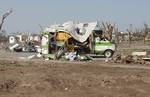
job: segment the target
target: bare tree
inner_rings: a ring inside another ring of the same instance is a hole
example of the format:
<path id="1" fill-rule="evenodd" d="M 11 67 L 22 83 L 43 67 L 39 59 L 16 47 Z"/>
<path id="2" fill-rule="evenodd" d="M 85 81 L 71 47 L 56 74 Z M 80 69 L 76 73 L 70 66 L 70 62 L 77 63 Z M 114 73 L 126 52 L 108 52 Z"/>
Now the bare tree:
<path id="1" fill-rule="evenodd" d="M 0 32 L 2 29 L 2 27 L 5 20 L 12 12 L 12 9 L 10 9 L 10 10 L 2 15 L 2 19 L 0 25 Z"/>
<path id="2" fill-rule="evenodd" d="M 118 28 L 114 28 L 115 38 L 115 42 L 117 46 L 119 43 L 119 33 Z"/>
<path id="3" fill-rule="evenodd" d="M 127 28 L 128 35 L 129 47 L 131 45 L 132 39 L 133 29 L 133 25 L 131 23 L 128 30 Z"/>
<path id="4" fill-rule="evenodd" d="M 105 36 L 106 37 L 111 41 L 112 40 L 112 36 L 114 28 L 114 25 L 111 24 L 107 22 L 106 23 L 102 22 L 102 27 L 105 33 L 106 33 Z"/>
<path id="5" fill-rule="evenodd" d="M 139 41 L 139 40 L 143 40 L 144 34 L 141 32 L 144 30 L 137 28 L 135 28 L 133 34 L 134 40 Z"/>
<path id="6" fill-rule="evenodd" d="M 146 38 L 147 36 L 150 29 L 149 30 L 148 24 L 144 23 L 144 30 L 143 28 L 144 36 L 144 44 L 146 40 Z"/>

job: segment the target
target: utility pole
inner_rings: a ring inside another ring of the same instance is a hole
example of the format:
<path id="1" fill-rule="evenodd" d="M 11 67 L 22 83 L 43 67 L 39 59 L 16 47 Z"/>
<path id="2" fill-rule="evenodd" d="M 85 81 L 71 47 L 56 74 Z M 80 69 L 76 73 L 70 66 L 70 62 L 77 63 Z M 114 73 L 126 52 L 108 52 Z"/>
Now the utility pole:
<path id="1" fill-rule="evenodd" d="M 6 18 L 12 13 L 12 9 L 10 9 L 10 10 L 2 15 L 2 19 L 0 25 L 0 32 L 2 29 L 2 27 Z"/>

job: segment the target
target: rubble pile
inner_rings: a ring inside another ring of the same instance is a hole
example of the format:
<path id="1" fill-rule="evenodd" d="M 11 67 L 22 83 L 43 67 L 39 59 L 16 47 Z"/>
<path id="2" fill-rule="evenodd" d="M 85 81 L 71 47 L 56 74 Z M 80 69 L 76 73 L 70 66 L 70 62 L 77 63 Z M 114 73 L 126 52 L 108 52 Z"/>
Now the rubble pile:
<path id="1" fill-rule="evenodd" d="M 116 55 L 113 59 L 113 62 L 116 63 L 129 64 L 139 64 L 146 65 L 150 65 L 150 62 L 145 60 L 144 60 L 142 56 L 136 56 L 130 55 L 124 56 L 120 54 Z"/>

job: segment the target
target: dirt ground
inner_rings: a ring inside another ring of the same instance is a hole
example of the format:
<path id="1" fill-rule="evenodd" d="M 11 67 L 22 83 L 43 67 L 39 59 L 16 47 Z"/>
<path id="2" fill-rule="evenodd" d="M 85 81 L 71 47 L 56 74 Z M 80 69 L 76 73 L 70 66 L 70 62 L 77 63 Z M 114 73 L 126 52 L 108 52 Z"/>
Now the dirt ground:
<path id="1" fill-rule="evenodd" d="M 102 62 L 82 62 L 78 63 L 74 62 L 73 63 L 67 62 L 56 62 L 34 61 L 27 61 L 7 60 L 1 60 L 0 63 L 0 97 L 149 97 L 150 95 L 150 68 L 146 69 L 147 68 L 130 68 L 118 67 L 124 65 L 106 63 Z"/>
<path id="2" fill-rule="evenodd" d="M 12 53 L 8 53 L 1 51 L 0 52 L 0 97 L 150 97 L 150 66 L 148 65 L 132 64 L 120 64 L 109 62 L 100 61 L 78 62 L 53 61 L 31 60 L 23 60 L 15 59 L 16 54 Z"/>

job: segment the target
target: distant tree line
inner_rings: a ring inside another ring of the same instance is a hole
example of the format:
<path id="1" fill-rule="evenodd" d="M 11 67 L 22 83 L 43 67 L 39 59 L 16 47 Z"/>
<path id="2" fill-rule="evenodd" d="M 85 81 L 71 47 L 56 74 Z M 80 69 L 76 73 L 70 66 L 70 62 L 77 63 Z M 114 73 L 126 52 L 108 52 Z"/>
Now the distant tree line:
<path id="1" fill-rule="evenodd" d="M 133 41 L 143 41 L 143 43 L 146 43 L 146 41 L 150 41 L 150 26 L 146 23 L 143 24 L 143 27 L 139 28 L 135 27 L 131 24 L 130 23 L 129 28 L 125 29 L 127 30 L 123 32 L 119 31 L 119 30 L 115 23 L 103 22 L 102 21 L 101 28 L 105 33 L 104 32 L 104 36 L 111 41 L 113 41 L 117 44 L 121 43 L 123 41 L 127 41 L 129 45 L 132 44 Z"/>

